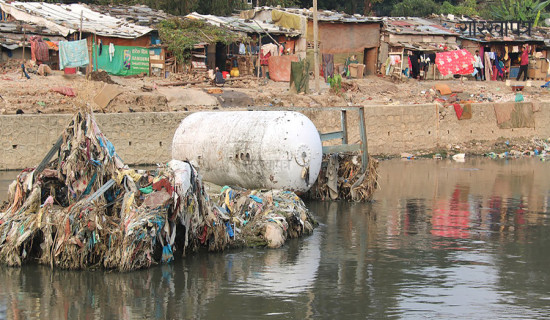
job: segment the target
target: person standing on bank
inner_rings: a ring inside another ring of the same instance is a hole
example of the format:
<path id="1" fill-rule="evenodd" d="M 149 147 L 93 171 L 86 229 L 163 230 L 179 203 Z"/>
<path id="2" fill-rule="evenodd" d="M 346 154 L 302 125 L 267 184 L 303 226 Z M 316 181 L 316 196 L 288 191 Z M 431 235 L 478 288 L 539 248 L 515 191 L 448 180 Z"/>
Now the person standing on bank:
<path id="1" fill-rule="evenodd" d="M 477 70 L 476 77 L 476 82 L 479 74 L 480 81 L 481 80 L 485 80 L 482 72 L 484 67 L 480 56 L 479 55 L 479 50 L 476 50 L 475 53 L 474 59 L 474 63 L 473 65 L 476 70 Z"/>
<path id="2" fill-rule="evenodd" d="M 522 74 L 523 72 L 523 81 L 526 81 L 527 77 L 529 60 L 529 53 L 530 49 L 528 44 L 524 44 L 523 46 L 523 50 L 521 55 L 520 68 L 517 76 L 516 81 L 519 81 Z"/>

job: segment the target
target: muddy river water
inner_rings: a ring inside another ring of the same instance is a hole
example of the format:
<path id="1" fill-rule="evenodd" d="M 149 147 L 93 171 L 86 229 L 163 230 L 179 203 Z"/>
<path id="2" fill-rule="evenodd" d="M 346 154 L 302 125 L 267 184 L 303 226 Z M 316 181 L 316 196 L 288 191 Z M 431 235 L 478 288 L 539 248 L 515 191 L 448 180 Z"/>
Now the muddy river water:
<path id="1" fill-rule="evenodd" d="M 541 319 L 550 317 L 550 163 L 535 159 L 503 160 L 467 159 L 465 163 L 428 160 L 403 161 L 393 160 L 381 162 L 379 184 L 374 203 L 363 204 L 310 202 L 309 206 L 321 223 L 312 236 L 291 241 L 279 250 L 253 249 L 233 250 L 220 253 L 198 253 L 169 265 L 128 273 L 51 270 L 47 267 L 32 265 L 16 268 L 0 267 L 0 319 L 356 319 L 360 318 L 381 319 L 479 319 L 496 318 Z M 0 199 L 5 201 L 7 184 L 15 173 L 0 173 Z"/>

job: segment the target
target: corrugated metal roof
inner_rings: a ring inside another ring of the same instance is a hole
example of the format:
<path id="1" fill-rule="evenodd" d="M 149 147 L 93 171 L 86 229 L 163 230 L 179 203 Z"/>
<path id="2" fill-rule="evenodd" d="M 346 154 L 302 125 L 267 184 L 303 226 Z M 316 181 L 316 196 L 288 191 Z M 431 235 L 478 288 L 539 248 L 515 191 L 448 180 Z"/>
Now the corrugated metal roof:
<path id="1" fill-rule="evenodd" d="M 378 17 L 370 17 L 357 14 L 350 15 L 345 13 L 327 10 L 318 10 L 318 21 L 323 22 L 329 22 L 352 23 L 379 23 L 383 20 Z M 304 16 L 309 19 L 313 19 L 313 11 L 308 9 L 288 8 L 257 7 L 255 10 L 257 12 L 267 10 L 277 10 L 286 12 L 298 15 Z"/>
<path id="2" fill-rule="evenodd" d="M 4 0 L 0 0 L 0 6 L 3 11 L 13 16 L 16 20 L 35 23 L 57 31 L 66 36 L 79 30 L 82 16 L 82 32 L 94 33 L 103 36 L 133 39 L 145 35 L 153 30 L 147 27 L 141 26 L 104 14 L 91 10 L 88 6 L 81 4 L 57 4 L 38 2 L 20 2 L 16 1 L 8 3 Z"/>
<path id="3" fill-rule="evenodd" d="M 89 6 L 92 10 L 118 18 L 141 26 L 145 26 L 153 28 L 159 23 L 164 20 L 175 17 L 173 15 L 166 13 L 162 10 L 156 10 L 144 5 L 94 5 L 90 4 Z"/>
<path id="4" fill-rule="evenodd" d="M 15 21 L 0 21 L 0 33 L 10 33 L 19 34 L 23 35 L 24 33 L 29 34 L 49 36 L 61 36 L 60 33 L 43 26 L 39 26 L 35 24 L 31 23 L 23 23 Z"/>
<path id="5" fill-rule="evenodd" d="M 457 33 L 431 21 L 425 19 L 414 17 L 383 17 L 384 23 L 384 30 L 393 33 L 400 34 L 423 35 L 435 35 L 458 36 Z"/>
<path id="6" fill-rule="evenodd" d="M 186 18 L 197 19 L 203 20 L 210 24 L 217 26 L 224 26 L 233 31 L 245 33 L 262 33 L 266 31 L 271 34 L 284 34 L 290 36 L 298 36 L 302 33 L 298 32 L 300 31 L 283 28 L 271 23 L 252 20 L 248 20 L 232 17 L 225 17 L 210 15 L 202 15 L 195 12 L 187 15 Z"/>
<path id="7" fill-rule="evenodd" d="M 44 27 L 26 23 L 21 23 L 13 21 L 8 22 L 6 21 L 0 21 L 0 45 L 11 50 L 24 46 L 28 47 L 31 45 L 28 41 L 24 43 L 23 40 L 25 36 L 28 40 L 32 36 L 39 35 L 52 41 L 66 40 L 59 33 Z"/>
<path id="8" fill-rule="evenodd" d="M 402 47 L 409 50 L 412 50 L 428 52 L 438 52 L 445 51 L 449 49 L 458 49 L 458 46 L 451 46 L 438 43 L 428 43 L 408 42 L 397 42 L 388 44 L 392 47 Z"/>

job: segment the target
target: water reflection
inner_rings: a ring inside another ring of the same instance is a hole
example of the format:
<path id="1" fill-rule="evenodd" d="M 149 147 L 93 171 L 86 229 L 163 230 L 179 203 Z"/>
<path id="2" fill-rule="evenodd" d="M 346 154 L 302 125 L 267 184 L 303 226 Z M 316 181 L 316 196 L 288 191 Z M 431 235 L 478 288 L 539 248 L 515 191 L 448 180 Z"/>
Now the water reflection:
<path id="1" fill-rule="evenodd" d="M 225 318 L 229 314 L 240 314 L 244 312 L 260 317 L 269 313 L 302 318 L 306 318 L 308 298 L 304 300 L 299 298 L 298 294 L 310 292 L 317 275 L 317 268 L 321 255 L 318 236 L 314 236 L 302 241 L 293 241 L 282 250 L 251 250 L 233 251 L 226 254 L 200 253 L 177 263 L 125 274 L 105 272 L 77 272 L 53 270 L 43 266 L 26 266 L 20 269 L 0 267 L 0 319 L 27 319 L 40 314 L 40 318 L 59 319 L 87 318 L 92 319 L 137 319 L 146 318 L 157 319 L 202 318 Z M 301 299 L 305 307 L 292 310 L 287 306 L 299 304 Z M 287 302 L 292 298 L 292 303 Z"/>
<path id="2" fill-rule="evenodd" d="M 544 319 L 550 312 L 550 282 L 548 246 L 550 235 L 548 212 L 550 182 L 547 163 L 529 159 L 510 162 L 475 159 L 464 163 L 425 161 L 386 161 L 381 164 L 381 187 L 372 204 L 313 202 L 308 204 L 322 223 L 312 236 L 290 242 L 280 250 L 241 249 L 216 254 L 200 253 L 171 264 L 131 273 L 53 271 L 43 266 L 27 266 L 21 269 L 0 268 L 0 319 L 52 318 L 57 319 L 132 319 L 229 318 L 250 319 L 273 318 L 277 319 L 392 318 L 515 318 Z"/>

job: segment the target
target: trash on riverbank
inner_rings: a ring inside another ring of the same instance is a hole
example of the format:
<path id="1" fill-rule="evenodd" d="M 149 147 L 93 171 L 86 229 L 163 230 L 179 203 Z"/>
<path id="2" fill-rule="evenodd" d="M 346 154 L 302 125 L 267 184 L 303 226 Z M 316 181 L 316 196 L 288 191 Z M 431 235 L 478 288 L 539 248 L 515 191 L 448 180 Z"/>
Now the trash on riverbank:
<path id="1" fill-rule="evenodd" d="M 42 264 L 68 269 L 105 268 L 126 271 L 148 267 L 154 264 L 171 262 L 176 254 L 184 255 L 201 247 L 217 251 L 233 246 L 252 245 L 281 246 L 285 239 L 311 233 L 314 221 L 302 201 L 293 193 L 282 191 L 234 191 L 228 188 L 223 203 L 215 205 L 206 193 L 198 172 L 187 162 L 174 160 L 151 171 L 129 169 L 118 156 L 112 143 L 103 135 L 91 114 L 78 113 L 44 159 L 36 168 L 23 170 L 9 187 L 8 205 L 4 211 L 0 211 L 0 261 L 10 266 L 20 266 L 24 263 L 36 261 Z"/>
<path id="2" fill-rule="evenodd" d="M 307 194 L 313 199 L 330 200 L 335 200 L 340 199 L 352 201 L 368 201 L 372 200 L 373 195 L 378 186 L 378 173 L 377 169 L 379 164 L 378 160 L 370 157 L 366 172 L 362 172 L 361 157 L 362 156 L 350 153 L 340 153 L 336 154 L 324 155 L 323 160 L 323 165 L 316 182 Z"/>
<path id="3" fill-rule="evenodd" d="M 507 140 L 502 144 L 506 147 L 504 148 L 500 148 L 497 150 L 482 154 L 486 157 L 494 159 L 511 159 L 516 158 L 531 157 L 536 156 L 542 161 L 546 161 L 547 158 L 550 157 L 550 138 L 548 139 L 532 138 L 529 143 L 525 143 L 521 144 L 511 142 Z"/>
<path id="4" fill-rule="evenodd" d="M 457 153 L 452 156 L 452 159 L 457 162 L 464 162 L 465 160 L 465 153 Z"/>

